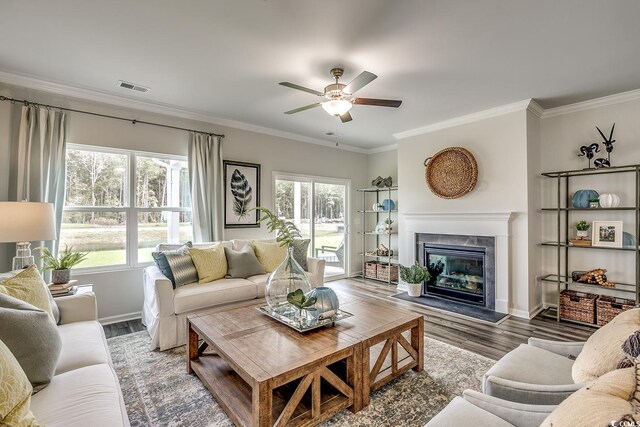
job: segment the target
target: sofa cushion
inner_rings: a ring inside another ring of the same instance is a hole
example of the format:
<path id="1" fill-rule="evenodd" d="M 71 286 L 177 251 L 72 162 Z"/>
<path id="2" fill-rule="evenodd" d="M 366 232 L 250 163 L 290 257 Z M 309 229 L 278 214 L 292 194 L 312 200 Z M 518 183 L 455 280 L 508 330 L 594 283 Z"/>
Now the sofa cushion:
<path id="1" fill-rule="evenodd" d="M 224 250 L 224 245 L 215 242 L 211 247 L 203 249 L 195 248 L 190 248 L 189 252 L 198 273 L 199 283 L 207 283 L 225 277 L 227 273 L 227 263 Z"/>
<path id="2" fill-rule="evenodd" d="M 0 281 L 0 292 L 22 300 L 46 312 L 50 315 L 52 320 L 56 323 L 51 304 L 49 291 L 43 279 L 35 265 L 32 265 L 14 276 Z"/>
<path id="3" fill-rule="evenodd" d="M 120 396 L 120 389 L 116 375 L 110 366 L 106 364 L 99 364 L 74 370 L 55 376 L 49 386 L 32 397 L 31 409 L 38 420 L 48 427 L 115 427 L 128 425 L 126 410 Z"/>
<path id="4" fill-rule="evenodd" d="M 616 422 L 624 418 L 626 421 L 635 420 L 635 424 L 631 423 L 627 425 L 638 425 L 636 421 L 640 421 L 640 413 L 633 401 L 634 394 L 640 393 L 639 387 L 640 383 L 635 381 L 636 374 L 635 367 L 611 371 L 603 375 L 591 384 L 577 391 L 565 400 L 544 420 L 542 427 L 572 427 L 577 425 L 578 419 L 580 425 L 589 426 L 599 426 L 622 425 Z"/>
<path id="5" fill-rule="evenodd" d="M 465 426 L 481 426 L 504 427 L 513 427 L 511 424 L 501 418 L 470 403 L 461 397 L 455 397 L 447 406 L 427 423 L 424 427 L 442 427 Z"/>
<path id="6" fill-rule="evenodd" d="M 249 239 L 235 239 L 231 240 L 232 245 L 232 249 L 237 250 L 241 250 L 247 246 L 252 246 L 252 242 L 274 243 L 276 239 L 259 239 L 255 240 Z"/>
<path id="7" fill-rule="evenodd" d="M 232 278 L 245 278 L 264 273 L 264 269 L 258 261 L 254 252 L 251 246 L 247 246 L 243 249 L 238 251 L 225 247 L 224 249 L 227 262 L 227 274 Z"/>
<path id="8" fill-rule="evenodd" d="M 36 392 L 46 386 L 54 375 L 61 349 L 62 342 L 57 326 L 52 322 L 50 316 L 44 311 L 16 298 L 0 293 L 0 338 L 6 345 L 18 361 Z"/>
<path id="9" fill-rule="evenodd" d="M 252 245 L 259 262 L 263 267 L 265 272 L 269 273 L 275 270 L 285 258 L 287 251 L 286 246 L 280 246 L 280 244 L 275 242 L 267 242 L 253 241 Z"/>
<path id="10" fill-rule="evenodd" d="M 308 248 L 310 243 L 310 239 L 294 239 L 292 244 L 293 250 L 293 256 L 296 261 L 301 266 L 303 270 L 307 271 L 307 264 Z"/>
<path id="11" fill-rule="evenodd" d="M 108 348 L 102 325 L 96 321 L 81 321 L 58 326 L 62 342 L 62 349 L 56 370 L 56 376 L 66 372 L 92 365 L 112 363 L 108 352 Z"/>
<path id="12" fill-rule="evenodd" d="M 622 345 L 628 337 L 640 328 L 640 308 L 636 308 L 624 312 L 620 314 L 589 337 L 580 353 L 577 357 L 573 366 L 572 371 L 573 380 L 577 383 L 589 382 L 598 378 L 606 373 L 616 369 L 617 365 L 625 356 L 621 348 Z"/>
<path id="13" fill-rule="evenodd" d="M 198 281 L 198 274 L 188 250 L 193 245 L 190 241 L 175 250 L 152 252 L 152 256 L 156 265 L 162 272 L 172 283 L 174 289 L 185 284 L 192 283 Z"/>
<path id="14" fill-rule="evenodd" d="M 176 289 L 174 292 L 174 309 L 176 314 L 180 314 L 199 309 L 232 302 L 253 299 L 257 297 L 257 286 L 253 283 L 244 279 L 221 279 L 210 282 L 199 284 L 195 283 L 186 285 Z"/>
<path id="15" fill-rule="evenodd" d="M 32 387 L 26 375 L 21 368 L 20 365 L 7 346 L 0 340 L 0 425 L 5 426 L 39 426 L 30 409 Z"/>
<path id="16" fill-rule="evenodd" d="M 253 283 L 257 286 L 258 298 L 261 298 L 265 296 L 265 291 L 266 283 L 270 275 L 270 273 L 266 273 L 268 274 L 263 274 L 247 277 L 247 280 L 252 282 Z"/>

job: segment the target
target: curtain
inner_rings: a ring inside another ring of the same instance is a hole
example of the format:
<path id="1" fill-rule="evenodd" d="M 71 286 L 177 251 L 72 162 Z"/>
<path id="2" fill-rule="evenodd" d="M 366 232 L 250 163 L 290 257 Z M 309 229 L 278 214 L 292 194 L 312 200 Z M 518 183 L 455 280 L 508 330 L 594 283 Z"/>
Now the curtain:
<path id="1" fill-rule="evenodd" d="M 54 204 L 57 234 L 59 239 L 65 192 L 65 161 L 67 117 L 64 112 L 56 111 L 43 107 L 30 106 L 20 106 L 19 114 L 18 133 L 17 138 L 12 140 L 12 157 L 10 173 L 11 180 L 10 193 L 10 200 L 25 200 L 33 202 L 46 202 Z M 47 241 L 42 244 L 48 248 L 57 255 L 58 246 L 57 241 Z"/>
<path id="2" fill-rule="evenodd" d="M 198 242 L 211 242 L 223 239 L 223 167 L 221 151 L 221 137 L 191 132 L 189 141 L 188 156 L 189 180 L 192 203 L 194 240 Z"/>

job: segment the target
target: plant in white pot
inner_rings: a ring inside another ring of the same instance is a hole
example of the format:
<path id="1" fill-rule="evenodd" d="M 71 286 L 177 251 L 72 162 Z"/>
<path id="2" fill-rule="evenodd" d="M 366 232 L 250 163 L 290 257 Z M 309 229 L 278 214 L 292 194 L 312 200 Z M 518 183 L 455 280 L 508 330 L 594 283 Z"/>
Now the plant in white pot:
<path id="1" fill-rule="evenodd" d="M 408 284 L 408 295 L 412 297 L 420 297 L 422 293 L 423 283 L 430 278 L 430 274 L 428 273 L 427 268 L 419 265 L 417 261 L 410 267 L 399 265 L 401 280 Z"/>
<path id="2" fill-rule="evenodd" d="M 590 224 L 584 220 L 579 220 L 575 225 L 577 232 L 577 239 L 580 240 L 588 240 L 589 236 L 589 232 Z"/>
<path id="3" fill-rule="evenodd" d="M 41 251 L 41 258 L 43 262 L 43 270 L 52 270 L 52 275 L 51 277 L 52 283 L 57 284 L 66 283 L 70 281 L 71 268 L 77 265 L 85 259 L 88 254 L 86 253 L 74 252 L 72 247 L 65 245 L 65 249 L 60 253 L 59 257 L 55 257 L 47 247 L 39 247 L 35 249 Z"/>

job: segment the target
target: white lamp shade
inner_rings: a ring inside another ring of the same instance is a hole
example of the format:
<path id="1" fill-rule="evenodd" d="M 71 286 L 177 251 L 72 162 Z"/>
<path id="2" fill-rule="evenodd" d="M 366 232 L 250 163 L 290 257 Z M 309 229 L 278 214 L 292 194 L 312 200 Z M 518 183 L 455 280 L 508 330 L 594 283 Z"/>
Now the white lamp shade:
<path id="1" fill-rule="evenodd" d="M 349 111 L 352 107 L 352 103 L 346 100 L 332 100 L 326 101 L 321 103 L 323 109 L 330 114 L 334 116 L 340 116 L 344 114 Z"/>
<path id="2" fill-rule="evenodd" d="M 55 224 L 55 219 L 54 206 L 50 203 L 28 202 L 0 202 L 0 242 L 23 242 L 56 240 L 57 236 Z"/>

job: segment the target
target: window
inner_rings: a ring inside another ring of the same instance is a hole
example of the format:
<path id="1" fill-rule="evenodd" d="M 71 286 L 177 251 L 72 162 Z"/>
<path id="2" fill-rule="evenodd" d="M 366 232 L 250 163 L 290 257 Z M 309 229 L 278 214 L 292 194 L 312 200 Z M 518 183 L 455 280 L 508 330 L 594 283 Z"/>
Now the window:
<path id="1" fill-rule="evenodd" d="M 88 252 L 88 258 L 80 264 L 78 268 L 132 266 L 152 262 L 151 251 L 160 242 L 180 242 L 192 239 L 191 209 L 186 159 L 182 157 L 70 145 L 66 154 L 66 193 L 60 240 L 60 246 L 68 245 L 79 251 Z"/>

